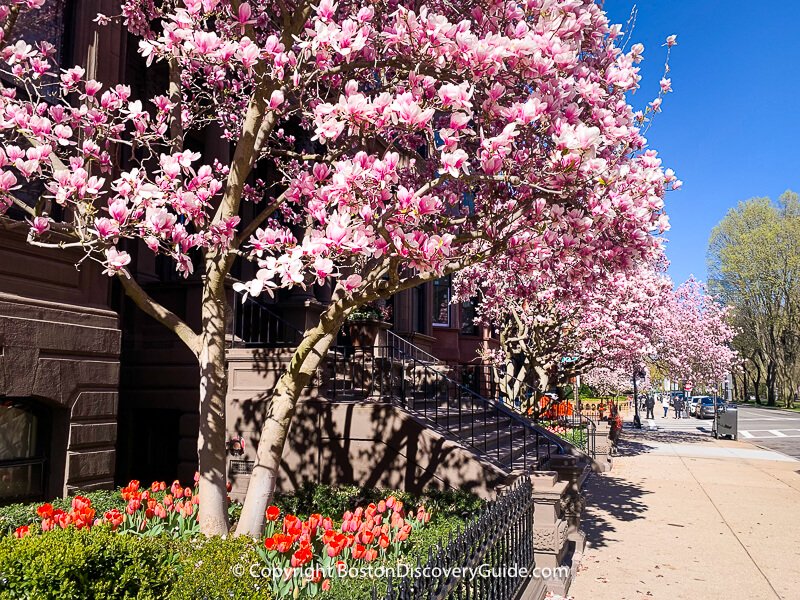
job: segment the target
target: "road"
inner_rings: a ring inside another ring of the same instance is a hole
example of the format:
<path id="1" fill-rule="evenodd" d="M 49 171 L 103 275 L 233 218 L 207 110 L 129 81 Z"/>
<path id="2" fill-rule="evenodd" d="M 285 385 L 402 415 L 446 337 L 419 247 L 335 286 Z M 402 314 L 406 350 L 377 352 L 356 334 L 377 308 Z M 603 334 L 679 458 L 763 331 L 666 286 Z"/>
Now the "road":
<path id="1" fill-rule="evenodd" d="M 800 459 L 800 413 L 771 409 L 748 407 L 741 407 L 739 411 L 739 428 L 740 440 L 749 442 Z"/>
<path id="2" fill-rule="evenodd" d="M 738 408 L 738 414 L 739 440 L 747 442 L 800 459 L 800 413 L 748 406 Z M 667 419 L 658 418 L 657 423 L 660 428 L 696 434 L 711 434 L 712 419 L 701 420 L 693 417 L 685 419 L 672 419 L 672 411 Z"/>

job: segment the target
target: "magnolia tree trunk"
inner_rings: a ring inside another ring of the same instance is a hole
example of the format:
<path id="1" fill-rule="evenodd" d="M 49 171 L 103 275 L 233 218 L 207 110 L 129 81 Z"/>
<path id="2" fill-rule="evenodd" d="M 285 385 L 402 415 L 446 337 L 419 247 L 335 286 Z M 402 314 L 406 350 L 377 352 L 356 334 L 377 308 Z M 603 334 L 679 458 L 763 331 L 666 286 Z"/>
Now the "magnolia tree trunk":
<path id="1" fill-rule="evenodd" d="M 500 393 L 512 405 L 519 401 L 521 406 L 526 409 L 528 408 L 524 403 L 524 395 L 525 371 L 524 366 L 518 371 L 515 367 L 513 361 L 509 359 L 505 363 L 492 365 L 492 370 Z"/>
<path id="2" fill-rule="evenodd" d="M 226 481 L 226 427 L 225 412 L 227 389 L 227 380 L 225 339 L 226 325 L 226 307 L 224 275 L 216 256 L 210 255 L 206 260 L 206 277 L 202 300 L 202 343 L 199 356 L 200 384 L 198 452 L 199 472 L 199 521 L 202 533 L 209 535 L 222 535 L 228 532 Z"/>
<path id="3" fill-rule="evenodd" d="M 260 536 L 263 532 L 265 521 L 265 510 L 273 498 L 282 456 L 289 429 L 300 395 L 309 382 L 333 343 L 346 315 L 344 308 L 339 304 L 334 304 L 323 314 L 318 326 L 306 332 L 303 340 L 297 349 L 287 370 L 279 379 L 269 403 L 268 414 L 262 429 L 257 450 L 257 459 L 251 476 L 243 509 L 236 531 L 236 535 Z"/>

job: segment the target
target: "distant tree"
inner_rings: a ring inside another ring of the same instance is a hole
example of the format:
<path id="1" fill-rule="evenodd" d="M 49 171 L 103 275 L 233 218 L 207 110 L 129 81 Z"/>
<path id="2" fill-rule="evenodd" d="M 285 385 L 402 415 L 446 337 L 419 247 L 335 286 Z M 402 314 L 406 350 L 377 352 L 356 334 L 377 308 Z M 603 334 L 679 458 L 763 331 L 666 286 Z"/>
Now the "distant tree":
<path id="1" fill-rule="evenodd" d="M 716 386 L 736 365 L 738 358 L 732 347 L 735 330 L 728 322 L 730 307 L 725 306 L 716 298 L 708 293 L 706 285 L 691 278 L 670 292 L 660 305 L 655 317 L 655 328 L 653 340 L 654 352 L 651 358 L 671 379 L 694 383 L 700 386 Z"/>
<path id="2" fill-rule="evenodd" d="M 800 201 L 794 192 L 785 192 L 775 204 L 768 198 L 753 198 L 732 209 L 712 232 L 708 250 L 709 282 L 711 289 L 726 303 L 733 307 L 732 318 L 739 331 L 733 343 L 745 360 L 744 375 L 759 381 L 763 375 L 766 386 L 768 404 L 774 406 L 779 395 L 789 406 L 800 388 Z"/>
<path id="3" fill-rule="evenodd" d="M 506 253 L 492 261 L 464 269 L 455 280 L 459 298 L 479 296 L 478 319 L 499 332 L 500 350 L 489 352 L 487 357 L 494 368 L 501 389 L 508 398 L 517 399 L 523 381 L 544 394 L 553 385 L 563 385 L 572 377 L 593 369 L 605 380 L 607 372 L 614 372 L 615 382 L 619 371 L 630 385 L 634 370 L 641 369 L 646 358 L 654 352 L 652 343 L 660 303 L 667 298 L 672 285 L 664 273 L 665 264 L 659 238 L 652 236 L 648 259 L 636 262 L 585 264 L 580 260 L 568 261 L 560 252 L 560 260 L 549 269 L 540 263 L 536 269 L 524 265 L 530 254 L 523 248 L 512 254 Z M 578 257 L 584 254 L 581 241 L 568 249 Z"/>

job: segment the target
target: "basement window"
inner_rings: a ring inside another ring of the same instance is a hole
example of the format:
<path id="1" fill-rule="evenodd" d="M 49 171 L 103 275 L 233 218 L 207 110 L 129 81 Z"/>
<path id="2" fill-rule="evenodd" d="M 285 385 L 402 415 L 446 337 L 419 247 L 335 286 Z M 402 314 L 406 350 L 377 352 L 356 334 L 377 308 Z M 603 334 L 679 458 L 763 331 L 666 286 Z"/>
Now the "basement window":
<path id="1" fill-rule="evenodd" d="M 0 504 L 41 499 L 45 496 L 44 486 L 47 462 L 46 458 L 49 420 L 47 411 L 32 400 L 11 399 L 0 402 L 0 430 L 3 434 L 0 438 Z"/>

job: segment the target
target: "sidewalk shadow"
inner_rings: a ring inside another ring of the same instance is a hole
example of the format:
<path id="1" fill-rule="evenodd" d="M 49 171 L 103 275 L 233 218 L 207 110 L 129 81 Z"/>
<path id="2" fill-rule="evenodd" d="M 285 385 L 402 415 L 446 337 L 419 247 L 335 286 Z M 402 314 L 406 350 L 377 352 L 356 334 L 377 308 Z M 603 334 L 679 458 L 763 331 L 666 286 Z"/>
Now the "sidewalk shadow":
<path id="1" fill-rule="evenodd" d="M 698 443 L 708 443 L 714 441 L 709 427 L 698 425 L 697 432 L 668 430 L 650 430 L 644 429 L 640 430 L 629 428 L 624 429 L 617 445 L 617 456 L 634 456 L 650 452 L 655 448 L 647 442 L 661 444 L 668 443 L 675 444 Z"/>
<path id="2" fill-rule="evenodd" d="M 586 508 L 581 524 L 587 540 L 593 548 L 607 546 L 609 541 L 614 541 L 611 535 L 615 530 L 614 521 L 632 521 L 645 518 L 648 506 L 643 500 L 644 496 L 651 493 L 636 485 L 607 473 L 590 476 L 585 489 L 586 497 Z"/>

